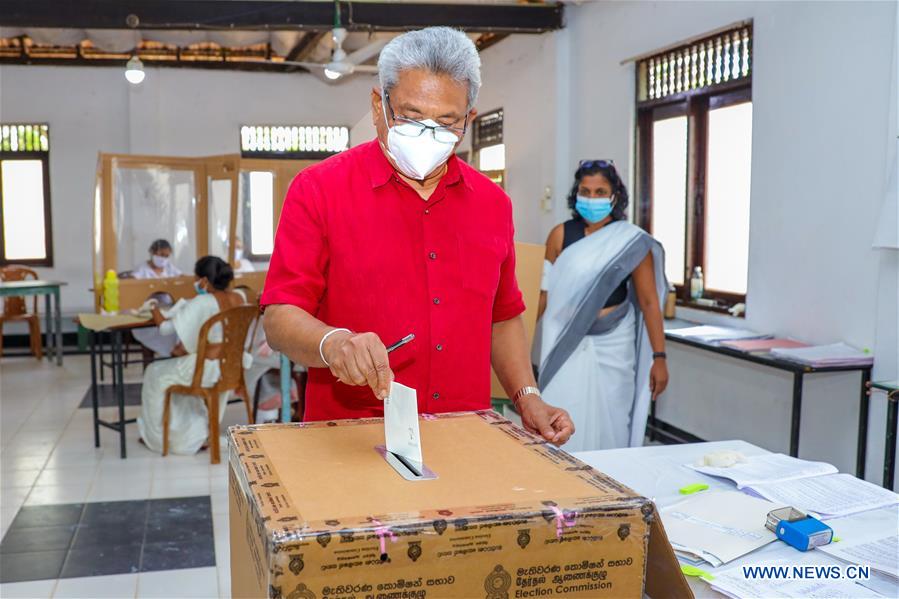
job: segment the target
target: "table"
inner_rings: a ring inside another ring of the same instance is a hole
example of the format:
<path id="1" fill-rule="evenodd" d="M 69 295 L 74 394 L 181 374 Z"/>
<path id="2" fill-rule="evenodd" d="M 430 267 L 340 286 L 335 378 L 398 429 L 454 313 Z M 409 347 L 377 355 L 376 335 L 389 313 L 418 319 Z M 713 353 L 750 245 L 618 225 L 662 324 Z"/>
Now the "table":
<path id="1" fill-rule="evenodd" d="M 736 485 L 729 481 L 708 476 L 685 467 L 684 464 L 695 462 L 705 454 L 713 451 L 730 450 L 738 451 L 747 456 L 767 454 L 767 450 L 740 440 L 656 446 L 580 452 L 574 453 L 575 457 L 629 486 L 638 493 L 653 500 L 660 509 L 684 498 L 679 492 L 680 487 L 693 483 L 709 484 L 709 490 L 736 490 Z M 895 530 L 899 514 L 899 505 L 826 521 L 839 537 L 846 538 L 856 535 Z M 711 573 L 736 566 L 756 564 L 771 560 L 786 559 L 799 564 L 804 555 L 782 542 L 774 542 L 718 569 L 709 566 L 702 568 Z M 693 578 L 687 579 L 696 597 L 723 597 L 703 582 Z M 818 560 L 825 559 L 840 564 L 836 559 L 819 553 L 814 558 Z M 899 596 L 899 586 L 893 581 L 890 596 Z"/>
<path id="2" fill-rule="evenodd" d="M 883 469 L 883 486 L 888 489 L 893 489 L 896 453 L 897 429 L 897 419 L 899 415 L 899 381 L 870 382 L 870 388 L 885 391 L 887 396 L 887 409 L 884 464 Z"/>
<path id="3" fill-rule="evenodd" d="M 870 401 L 868 384 L 871 380 L 872 366 L 842 366 L 814 367 L 774 357 L 769 354 L 755 354 L 717 345 L 671 335 L 670 331 L 679 327 L 672 327 L 666 322 L 666 340 L 694 348 L 788 372 L 793 376 L 791 430 L 789 456 L 798 457 L 804 375 L 809 374 L 859 371 L 861 375 L 857 448 L 856 476 L 863 479 L 865 475 L 868 423 Z M 654 439 L 656 434 L 665 434 L 655 415 L 655 402 L 652 402 L 648 424 L 649 439 Z M 691 326 L 696 323 L 687 323 Z"/>
<path id="4" fill-rule="evenodd" d="M 81 326 L 88 330 L 91 365 L 91 392 L 95 443 L 95 447 L 100 447 L 100 426 L 119 432 L 120 448 L 120 456 L 123 460 L 127 457 L 126 446 L 126 425 L 136 422 L 136 419 L 125 419 L 124 402 L 124 358 L 122 338 L 123 332 L 134 329 L 154 326 L 153 320 L 124 315 L 78 314 L 78 320 Z M 98 348 L 97 337 L 103 333 L 109 333 L 111 338 L 110 349 L 113 372 L 112 382 L 118 408 L 118 420 L 112 422 L 99 419 L 97 380 L 97 358 Z"/>
<path id="5" fill-rule="evenodd" d="M 64 282 L 40 280 L 24 280 L 20 281 L 12 281 L 0 282 L 0 297 L 16 296 L 45 295 L 45 315 L 46 323 L 45 342 L 48 360 L 52 361 L 55 356 L 58 367 L 63 365 L 63 360 L 62 319 L 61 315 L 60 292 L 61 287 L 68 284 Z M 52 351 L 51 348 L 51 340 L 53 340 Z M 55 308 L 51 307 L 55 302 Z"/>

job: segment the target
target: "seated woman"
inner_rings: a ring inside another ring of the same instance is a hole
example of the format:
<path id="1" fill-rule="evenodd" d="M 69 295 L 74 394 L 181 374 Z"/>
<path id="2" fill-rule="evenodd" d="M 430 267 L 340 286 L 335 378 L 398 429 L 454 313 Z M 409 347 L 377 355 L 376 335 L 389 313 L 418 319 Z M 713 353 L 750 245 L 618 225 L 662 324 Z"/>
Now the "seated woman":
<path id="1" fill-rule="evenodd" d="M 150 256 L 148 260 L 142 263 L 132 271 L 132 277 L 139 279 L 144 279 L 174 277 L 182 275 L 184 273 L 174 265 L 171 260 L 172 252 L 172 248 L 169 242 L 164 239 L 158 239 L 153 241 L 149 248 L 149 252 Z"/>
<path id="2" fill-rule="evenodd" d="M 219 312 L 243 304 L 242 296 L 227 289 L 234 276 L 232 268 L 224 261 L 214 256 L 207 256 L 198 260 L 195 267 L 197 297 L 187 300 L 181 300 L 170 310 L 164 312 L 154 307 L 153 316 L 162 334 L 175 333 L 179 341 L 173 350 L 174 359 L 154 362 L 148 366 L 143 377 L 141 412 L 138 425 L 143 443 L 153 451 L 161 452 L 163 435 L 163 415 L 165 391 L 171 384 L 191 385 L 196 363 L 200 329 L 207 320 Z M 169 451 L 178 454 L 193 454 L 205 444 L 208 434 L 208 416 L 205 404 L 199 397 L 172 395 L 169 425 Z M 207 359 L 204 365 L 202 386 L 212 386 L 220 377 L 219 363 L 217 359 Z M 222 340 L 221 324 L 210 329 L 208 341 L 219 344 Z M 220 399 L 220 413 L 211 417 L 222 418 L 227 404 L 227 396 Z M 211 353 L 215 358 L 214 347 Z"/>
<path id="3" fill-rule="evenodd" d="M 132 277 L 138 279 L 150 279 L 180 276 L 184 273 L 171 262 L 172 248 L 169 242 L 164 239 L 157 239 L 149 247 L 150 258 L 142 263 L 131 272 Z M 178 340 L 175 334 L 162 334 L 158 328 L 141 328 L 132 331 L 133 337 L 148 350 L 161 357 L 169 357 Z M 144 362 L 149 362 L 153 357 L 148 354 Z"/>

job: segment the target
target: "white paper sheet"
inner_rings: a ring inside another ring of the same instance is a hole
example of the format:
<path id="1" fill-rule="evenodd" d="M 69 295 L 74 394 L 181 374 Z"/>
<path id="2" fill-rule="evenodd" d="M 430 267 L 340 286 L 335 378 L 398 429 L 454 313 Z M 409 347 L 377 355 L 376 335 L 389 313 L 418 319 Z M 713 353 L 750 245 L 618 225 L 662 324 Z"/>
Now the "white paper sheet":
<path id="1" fill-rule="evenodd" d="M 736 491 L 702 492 L 662 510 L 662 519 L 672 545 L 677 549 L 700 557 L 711 556 L 707 561 L 717 566 L 735 559 L 776 540 L 776 536 L 765 527 L 768 512 L 783 506 Z"/>
<path id="2" fill-rule="evenodd" d="M 812 477 L 774 483 L 748 485 L 747 489 L 771 501 L 795 507 L 803 511 L 816 513 L 823 518 L 839 517 L 899 503 L 899 495 L 891 491 L 844 473 Z"/>
<path id="3" fill-rule="evenodd" d="M 760 579 L 745 578 L 742 565 L 715 574 L 715 578 L 710 583 L 712 588 L 731 597 L 742 599 L 769 599 L 773 598 L 788 599 L 858 599 L 870 597 L 879 597 L 880 595 L 850 580 L 832 579 L 804 579 L 790 580 L 770 578 Z M 792 566 L 793 562 L 774 562 L 770 565 Z"/>
<path id="4" fill-rule="evenodd" d="M 894 532 L 893 534 L 875 538 L 871 537 L 855 539 L 846 539 L 819 548 L 819 550 L 844 561 L 863 566 L 867 566 L 896 578 L 899 578 L 899 536 Z"/>
<path id="5" fill-rule="evenodd" d="M 863 352 L 844 343 L 836 343 L 828 345 L 813 346 L 801 348 L 774 348 L 771 352 L 772 356 L 814 366 L 863 365 L 872 364 L 874 359 L 873 355 Z"/>
<path id="6" fill-rule="evenodd" d="M 721 341 L 743 339 L 757 339 L 770 337 L 770 335 L 760 334 L 756 332 L 748 330 L 729 327 L 707 325 L 696 326 L 676 329 L 668 329 L 666 333 L 677 337 L 686 338 L 713 344 Z"/>
<path id="7" fill-rule="evenodd" d="M 393 381 L 390 390 L 390 394 L 384 401 L 384 420 L 386 444 L 387 450 L 411 462 L 420 473 L 423 462 L 420 437 L 417 398 L 416 390 Z"/>
<path id="8" fill-rule="evenodd" d="M 803 460 L 782 454 L 769 454 L 747 458 L 746 462 L 739 463 L 727 468 L 721 468 L 691 464 L 685 464 L 690 468 L 702 473 L 731 480 L 741 489 L 748 486 L 786 481 L 829 474 L 834 474 L 838 472 L 837 468 L 830 464 Z"/>

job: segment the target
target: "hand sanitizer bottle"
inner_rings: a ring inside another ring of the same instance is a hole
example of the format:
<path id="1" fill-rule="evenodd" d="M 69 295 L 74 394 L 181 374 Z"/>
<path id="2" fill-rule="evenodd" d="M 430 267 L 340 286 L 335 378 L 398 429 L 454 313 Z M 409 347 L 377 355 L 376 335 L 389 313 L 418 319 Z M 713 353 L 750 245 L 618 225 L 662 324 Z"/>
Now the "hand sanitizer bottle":
<path id="1" fill-rule="evenodd" d="M 696 300 L 702 298 L 704 291 L 704 283 L 702 270 L 700 266 L 696 266 L 694 269 L 693 274 L 690 280 L 691 299 Z"/>

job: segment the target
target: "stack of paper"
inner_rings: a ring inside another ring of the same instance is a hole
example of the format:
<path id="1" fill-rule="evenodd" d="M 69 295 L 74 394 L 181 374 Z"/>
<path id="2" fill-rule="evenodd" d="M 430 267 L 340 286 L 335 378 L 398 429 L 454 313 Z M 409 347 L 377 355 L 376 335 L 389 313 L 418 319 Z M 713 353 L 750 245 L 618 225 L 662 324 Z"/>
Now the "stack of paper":
<path id="1" fill-rule="evenodd" d="M 687 467 L 707 475 L 726 478 L 734 482 L 740 489 L 750 486 L 764 484 L 777 483 L 810 477 L 838 473 L 837 468 L 828 463 L 803 460 L 782 454 L 766 454 L 747 458 L 745 461 L 726 468 L 687 464 Z"/>
<path id="2" fill-rule="evenodd" d="M 774 348 L 771 352 L 772 356 L 808 365 L 814 367 L 843 366 L 865 366 L 873 364 L 874 357 L 869 353 L 861 351 L 843 343 L 837 343 L 829 345 L 813 346 L 802 348 Z"/>
<path id="3" fill-rule="evenodd" d="M 688 464 L 687 467 L 708 475 L 725 478 L 735 482 L 738 488 L 781 505 L 791 506 L 824 519 L 839 517 L 888 506 L 899 504 L 899 494 L 859 479 L 848 474 L 840 474 L 834 466 L 828 463 L 807 461 L 781 454 L 767 454 L 748 458 L 744 461 L 725 468 Z"/>
<path id="4" fill-rule="evenodd" d="M 801 342 L 785 338 L 774 338 L 770 339 L 752 339 L 725 341 L 721 343 L 722 346 L 741 351 L 751 353 L 767 353 L 776 348 L 797 348 L 808 347 L 808 345 Z"/>
<path id="5" fill-rule="evenodd" d="M 676 337 L 712 344 L 717 344 L 723 341 L 742 339 L 759 339 L 771 337 L 768 335 L 761 334 L 748 330 L 728 327 L 705 325 L 668 330 L 666 333 Z"/>
<path id="6" fill-rule="evenodd" d="M 670 542 L 675 550 L 695 563 L 697 558 L 705 561 L 717 567 L 734 560 L 776 540 L 776 536 L 764 526 L 768 512 L 782 506 L 735 491 L 700 493 L 662 510 L 662 517 Z"/>
<path id="7" fill-rule="evenodd" d="M 857 478 L 848 474 L 843 473 L 820 476 L 816 476 L 774 483 L 748 485 L 745 489 L 771 501 L 795 507 L 803 511 L 812 513 L 823 519 L 845 516 L 882 507 L 899 504 L 899 495 L 891 491 Z"/>
<path id="8" fill-rule="evenodd" d="M 845 539 L 838 543 L 834 543 L 820 547 L 819 550 L 839 559 L 853 564 L 870 566 L 872 569 L 887 575 L 895 579 L 899 577 L 899 537 L 894 530 L 891 534 L 874 537 L 864 537 L 856 539 Z"/>

